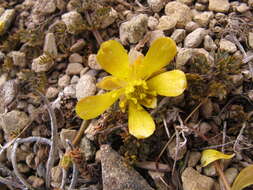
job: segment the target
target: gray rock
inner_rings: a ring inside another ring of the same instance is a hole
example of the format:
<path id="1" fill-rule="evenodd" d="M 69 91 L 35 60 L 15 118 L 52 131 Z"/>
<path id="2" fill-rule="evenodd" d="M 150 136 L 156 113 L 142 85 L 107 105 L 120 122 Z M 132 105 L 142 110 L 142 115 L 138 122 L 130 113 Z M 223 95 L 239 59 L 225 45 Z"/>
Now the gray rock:
<path id="1" fill-rule="evenodd" d="M 32 70 L 34 70 L 36 72 L 45 72 L 49 70 L 54 64 L 54 60 L 46 54 L 44 54 L 40 56 L 34 59 L 33 58 L 32 66 Z"/>
<path id="2" fill-rule="evenodd" d="M 96 86 L 95 81 L 96 83 L 96 78 L 90 75 L 86 74 L 82 76 L 79 80 L 76 86 L 76 97 L 79 101 L 82 98 L 89 96 L 94 95 L 96 91 Z"/>
<path id="3" fill-rule="evenodd" d="M 121 24 L 120 27 L 120 39 L 123 44 L 127 44 L 127 42 L 132 43 L 136 43 L 140 40 L 141 40 L 144 35 L 147 31 L 148 18 L 146 14 L 140 14 L 136 16 L 135 16 L 130 20 Z"/>
<path id="4" fill-rule="evenodd" d="M 108 145 L 102 145 L 101 148 L 101 155 L 103 155 L 101 158 L 102 171 L 103 189 L 104 190 L 136 190 L 144 189 L 147 190 L 152 190 L 152 189 L 139 173 L 135 171 L 132 167 L 126 164 L 121 156 Z"/>
<path id="5" fill-rule="evenodd" d="M 198 56 L 205 56 L 206 60 L 207 58 L 207 63 L 211 66 L 213 66 L 214 62 L 214 60 L 213 58 L 205 49 L 201 48 L 181 48 L 183 49 L 179 49 L 176 59 L 176 68 L 180 69 L 184 69 L 185 64 L 193 57 Z"/>
<path id="6" fill-rule="evenodd" d="M 199 161 L 201 157 L 201 153 L 199 152 L 190 152 L 188 163 L 188 167 L 195 167 Z"/>
<path id="7" fill-rule="evenodd" d="M 21 131 L 30 121 L 30 120 L 26 113 L 17 110 L 13 110 L 5 114 L 0 115 L 0 125 L 3 130 L 7 136 L 7 138 L 14 132 Z"/>
<path id="8" fill-rule="evenodd" d="M 177 19 L 176 17 L 166 16 L 162 16 L 161 18 L 160 16 L 159 22 L 156 28 L 158 30 L 169 30 L 173 29 L 176 25 L 177 23 Z"/>
<path id="9" fill-rule="evenodd" d="M 60 133 L 60 138 L 62 145 L 66 148 L 68 147 L 68 143 L 67 145 L 66 140 L 70 140 L 68 141 L 72 142 L 77 134 L 77 131 L 75 130 L 66 129 L 62 129 Z"/>
<path id="10" fill-rule="evenodd" d="M 13 9 L 8 9 L 4 11 L 0 17 L 0 36 L 6 33 L 9 28 L 10 27 L 13 20 L 15 16 L 15 10 Z"/>
<path id="11" fill-rule="evenodd" d="M 76 85 L 71 84 L 71 85 L 65 87 L 63 91 L 64 96 L 67 97 L 76 98 Z"/>
<path id="12" fill-rule="evenodd" d="M 66 24 L 68 32 L 72 34 L 78 34 L 82 32 L 86 29 L 86 27 L 84 23 L 84 21 L 82 17 L 79 13 L 75 11 L 71 11 L 71 12 L 66 13 L 62 15 L 62 19 L 65 24 Z"/>
<path id="13" fill-rule="evenodd" d="M 84 154 L 85 155 L 85 159 L 86 161 L 90 161 L 94 159 L 96 153 L 96 149 L 93 143 L 85 136 L 81 139 L 80 146 L 80 148 Z"/>
<path id="14" fill-rule="evenodd" d="M 232 53 L 236 52 L 237 48 L 235 44 L 230 41 L 229 41 L 225 39 L 221 39 L 219 43 L 220 50 L 226 51 L 230 53 Z"/>
<path id="15" fill-rule="evenodd" d="M 177 22 L 176 21 L 177 27 L 183 27 L 187 24 L 186 23 L 190 22 L 192 18 L 192 14 L 190 8 L 186 5 L 182 3 L 174 1 L 173 2 L 169 2 L 165 7 L 165 13 L 167 16 L 175 18 Z"/>
<path id="16" fill-rule="evenodd" d="M 73 75 L 75 76 L 72 76 L 70 83 L 71 84 L 77 84 L 80 78 L 81 77 L 76 76 L 78 75 Z"/>
<path id="17" fill-rule="evenodd" d="M 70 81 L 70 76 L 68 75 L 65 75 L 61 76 L 58 80 L 58 86 L 61 87 L 65 87 L 69 85 Z"/>
<path id="18" fill-rule="evenodd" d="M 217 174 L 215 166 L 212 164 L 211 164 L 207 165 L 207 166 L 203 168 L 203 173 L 207 176 L 213 177 L 217 176 Z"/>
<path id="19" fill-rule="evenodd" d="M 47 89 L 46 93 L 46 97 L 49 99 L 51 99 L 56 98 L 59 92 L 60 91 L 56 88 L 51 86 Z"/>
<path id="20" fill-rule="evenodd" d="M 69 62 L 72 63 L 82 63 L 83 62 L 83 58 L 80 54 L 76 53 L 74 53 L 70 55 L 69 58 Z"/>
<path id="21" fill-rule="evenodd" d="M 69 63 L 66 70 L 66 74 L 69 75 L 76 75 L 80 74 L 81 70 L 83 69 L 83 65 L 79 63 Z"/>
<path id="22" fill-rule="evenodd" d="M 196 14 L 193 18 L 194 21 L 202 27 L 204 27 L 208 26 L 209 22 L 214 16 L 213 12 L 209 11 L 204 11 L 206 12 L 203 12 Z"/>
<path id="23" fill-rule="evenodd" d="M 86 43 L 83 39 L 79 39 L 78 41 L 77 39 L 77 42 L 73 44 L 70 48 L 70 51 L 73 52 L 77 52 L 81 50 L 85 47 Z"/>
<path id="24" fill-rule="evenodd" d="M 176 144 L 176 139 L 172 139 L 174 140 L 167 146 L 168 156 L 172 158 L 174 160 L 179 160 L 183 158 L 187 150 L 186 144 L 182 146 L 179 149 Z M 181 142 L 184 140 L 180 139 L 180 143 Z"/>
<path id="25" fill-rule="evenodd" d="M 191 21 L 186 24 L 185 28 L 187 32 L 191 32 L 195 30 L 200 27 L 196 22 Z"/>
<path id="26" fill-rule="evenodd" d="M 202 42 L 204 38 L 204 37 L 207 33 L 207 31 L 203 28 L 199 28 L 195 30 L 194 31 L 187 35 L 184 41 L 184 47 L 189 48 L 195 48 L 199 46 Z"/>
<path id="27" fill-rule="evenodd" d="M 153 12 L 157 12 L 157 13 L 161 11 L 161 10 L 164 6 L 165 5 L 164 2 L 166 1 L 162 0 L 147 0 L 147 2 L 149 6 L 152 10 Z"/>
<path id="28" fill-rule="evenodd" d="M 116 10 L 112 8 L 111 7 L 110 11 L 103 20 L 103 22 L 102 22 L 100 27 L 103 29 L 106 28 L 115 22 L 115 21 L 118 17 L 118 14 Z"/>
<path id="29" fill-rule="evenodd" d="M 13 61 L 13 64 L 22 68 L 24 68 L 26 65 L 26 58 L 25 53 L 18 51 L 13 51 L 9 53 L 9 56 L 12 57 Z"/>
<path id="30" fill-rule="evenodd" d="M 182 174 L 183 189 L 186 190 L 212 190 L 212 189 L 214 185 L 214 181 L 212 178 L 204 176 L 198 173 L 197 171 L 190 167 L 187 167 Z"/>
<path id="31" fill-rule="evenodd" d="M 151 16 L 149 17 L 148 18 L 148 28 L 151 28 L 149 29 L 154 30 L 157 26 L 159 22 L 155 17 Z"/>
<path id="32" fill-rule="evenodd" d="M 0 113 L 4 113 L 4 109 L 14 100 L 18 92 L 18 82 L 17 84 L 16 80 L 9 80 L 5 82 L 0 86 L 0 103 L 1 101 L 0 108 Z"/>
<path id="33" fill-rule="evenodd" d="M 248 37 L 248 43 L 251 49 L 252 48 L 253 50 L 253 32 L 249 32 Z"/>
<path id="34" fill-rule="evenodd" d="M 54 0 L 39 0 L 37 1 L 36 2 L 34 6 L 33 11 L 33 12 L 37 14 L 46 15 L 54 13 L 56 9 L 56 5 Z"/>
<path id="35" fill-rule="evenodd" d="M 99 70 L 103 69 L 102 68 L 98 62 L 96 56 L 96 54 L 90 54 L 88 58 L 88 66 L 92 69 Z"/>
<path id="36" fill-rule="evenodd" d="M 54 56 L 57 56 L 58 54 L 57 47 L 54 34 L 52 33 L 47 33 L 45 37 L 44 45 L 43 50 L 46 53 L 48 53 Z"/>
<path id="37" fill-rule="evenodd" d="M 214 42 L 212 38 L 208 35 L 207 34 L 204 38 L 204 48 L 208 51 L 212 51 L 217 49 L 217 46 Z"/>
<path id="38" fill-rule="evenodd" d="M 209 10 L 219 12 L 225 13 L 228 12 L 230 5 L 228 0 L 209 0 Z"/>
<path id="39" fill-rule="evenodd" d="M 186 31 L 183 29 L 177 29 L 172 33 L 171 38 L 177 43 L 181 43 L 184 39 L 186 35 Z"/>
<path id="40" fill-rule="evenodd" d="M 236 9 L 239 13 L 243 13 L 248 11 L 250 9 L 247 5 L 246 3 L 241 3 L 240 5 L 236 7 Z"/>

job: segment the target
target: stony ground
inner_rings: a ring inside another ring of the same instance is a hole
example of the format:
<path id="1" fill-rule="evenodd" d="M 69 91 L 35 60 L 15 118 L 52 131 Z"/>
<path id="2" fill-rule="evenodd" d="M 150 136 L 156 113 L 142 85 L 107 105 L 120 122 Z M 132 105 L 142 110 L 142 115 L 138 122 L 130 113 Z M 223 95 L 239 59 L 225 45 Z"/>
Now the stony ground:
<path id="1" fill-rule="evenodd" d="M 223 163 L 224 173 L 231 185 L 241 169 L 253 163 L 253 117 L 253 50 L 253 0 L 146 0 L 68 0 L 0 0 L 0 142 L 2 146 L 0 152 L 0 189 L 48 189 L 109 190 L 139 189 L 180 190 L 216 190 L 223 189 L 223 185 L 213 165 L 202 168 L 200 164 L 201 152 L 208 147 L 236 154 L 234 158 Z M 174 98 L 160 98 L 156 109 L 150 111 L 155 119 L 157 127 L 156 133 L 146 140 L 138 140 L 127 133 L 127 115 L 120 112 L 116 105 L 100 117 L 89 121 L 83 121 L 77 117 L 74 110 L 76 102 L 81 98 L 103 92 L 96 87 L 96 83 L 108 74 L 102 70 L 96 59 L 96 54 L 101 43 L 109 39 L 117 39 L 129 50 L 133 48 L 145 54 L 152 41 L 162 36 L 171 37 L 177 43 L 178 54 L 167 69 L 178 68 L 187 73 L 188 87 L 184 95 Z"/>

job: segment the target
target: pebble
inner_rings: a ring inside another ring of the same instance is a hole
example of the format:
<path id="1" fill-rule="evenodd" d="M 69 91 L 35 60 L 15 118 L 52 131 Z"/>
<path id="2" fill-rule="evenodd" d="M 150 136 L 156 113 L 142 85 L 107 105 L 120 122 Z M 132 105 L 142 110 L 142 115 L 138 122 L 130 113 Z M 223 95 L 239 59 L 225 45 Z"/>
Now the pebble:
<path id="1" fill-rule="evenodd" d="M 88 58 L 88 66 L 92 69 L 99 70 L 103 69 L 102 68 L 98 62 L 96 56 L 98 55 L 94 54 L 90 54 Z"/>
<path id="2" fill-rule="evenodd" d="M 168 16 L 163 16 L 159 18 L 159 22 L 156 28 L 158 30 L 169 30 L 173 29 L 176 25 L 177 23 L 177 19 L 176 17 Z"/>
<path id="3" fill-rule="evenodd" d="M 191 32 L 195 30 L 200 27 L 196 22 L 191 21 L 186 24 L 185 29 L 187 32 Z"/>
<path id="4" fill-rule="evenodd" d="M 85 28 L 84 20 L 81 15 L 82 14 L 80 14 L 76 11 L 71 11 L 66 13 L 61 16 L 62 20 L 66 25 L 68 32 L 72 34 L 78 34 L 82 32 L 83 32 L 86 27 Z"/>
<path id="5" fill-rule="evenodd" d="M 28 182 L 29 183 L 33 186 L 31 187 L 38 188 L 39 188 L 43 186 L 44 184 L 44 180 L 41 178 L 34 176 L 29 176 L 27 180 Z"/>
<path id="6" fill-rule="evenodd" d="M 161 11 L 165 4 L 164 5 L 164 0 L 147 0 L 147 2 L 149 6 L 152 10 L 153 12 L 157 13 Z"/>
<path id="7" fill-rule="evenodd" d="M 229 168 L 225 170 L 224 173 L 225 176 L 227 180 L 229 185 L 232 186 L 233 183 L 239 172 L 238 171 L 236 168 Z M 221 181 L 223 180 L 218 180 Z M 223 186 L 223 183 L 222 184 Z"/>
<path id="8" fill-rule="evenodd" d="M 170 17 L 175 19 L 176 21 L 177 27 L 184 27 L 186 24 L 187 23 L 191 21 L 192 17 L 191 9 L 185 4 L 179 2 L 173 1 L 174 2 L 169 2 L 165 7 L 165 14 Z"/>
<path id="9" fill-rule="evenodd" d="M 202 175 L 198 172 L 192 168 L 190 167 L 189 167 L 185 169 L 182 174 L 183 189 L 186 190 L 212 190 L 215 181 L 212 178 Z"/>
<path id="10" fill-rule="evenodd" d="M 82 76 L 81 77 L 78 82 L 76 86 L 76 97 L 79 101 L 82 98 L 89 96 L 94 95 L 96 91 L 96 79 L 95 77 L 88 74 L 86 74 Z"/>
<path id="11" fill-rule="evenodd" d="M 2 61 L 3 63 L 5 56 L 5 54 L 4 53 L 0 51 L 0 61 Z"/>
<path id="12" fill-rule="evenodd" d="M 188 167 L 195 167 L 199 161 L 201 157 L 201 153 L 199 152 L 190 152 L 188 163 Z"/>
<path id="13" fill-rule="evenodd" d="M 204 11 L 206 12 L 199 13 L 194 16 L 193 19 L 198 25 L 199 23 L 199 26 L 203 27 L 207 27 L 209 23 L 209 22 L 214 16 L 213 12 L 211 11 Z"/>
<path id="14" fill-rule="evenodd" d="M 13 51 L 8 54 L 11 58 L 12 56 L 13 64 L 16 66 L 18 66 L 22 68 L 26 67 L 26 58 L 25 53 L 18 51 Z"/>
<path id="15" fill-rule="evenodd" d="M 227 0 L 209 0 L 209 10 L 217 12 L 221 12 L 224 13 L 228 12 L 228 11 L 230 7 L 229 1 Z"/>
<path id="16" fill-rule="evenodd" d="M 208 35 L 207 34 L 204 38 L 204 48 L 208 51 L 212 51 L 217 49 L 217 46 L 214 42 L 212 38 Z"/>
<path id="17" fill-rule="evenodd" d="M 65 75 L 61 76 L 58 80 L 58 86 L 61 87 L 65 87 L 69 85 L 70 81 L 70 76 L 68 75 Z"/>
<path id="18" fill-rule="evenodd" d="M 80 74 L 81 70 L 83 69 L 83 65 L 79 63 L 70 63 L 67 65 L 66 74 L 69 75 L 76 75 Z"/>
<path id="19" fill-rule="evenodd" d="M 205 56 L 209 65 L 209 66 L 213 66 L 214 62 L 214 60 L 213 58 L 205 49 L 201 48 L 182 48 L 178 50 L 178 53 L 176 59 L 176 68 L 180 69 L 184 69 L 184 67 L 191 58 L 195 56 Z"/>
<path id="20" fill-rule="evenodd" d="M 148 41 L 148 45 L 150 48 L 150 46 L 154 40 L 155 40 L 161 37 L 165 37 L 165 35 L 163 31 L 161 30 L 155 30 L 150 32 L 150 37 Z"/>
<path id="21" fill-rule="evenodd" d="M 207 166 L 203 168 L 203 173 L 207 176 L 213 177 L 217 176 L 216 168 L 215 168 L 214 164 L 211 164 L 207 165 Z"/>
<path id="22" fill-rule="evenodd" d="M 214 109 L 214 107 L 212 101 L 210 99 L 206 99 L 208 100 L 200 107 L 200 112 L 202 116 L 206 119 L 208 119 L 212 116 Z"/>
<path id="23" fill-rule="evenodd" d="M 80 78 L 78 77 L 80 76 L 75 75 L 73 76 L 72 77 L 70 83 L 71 84 L 77 84 Z"/>
<path id="24" fill-rule="evenodd" d="M 248 7 L 246 3 L 241 3 L 240 5 L 236 7 L 236 9 L 239 13 L 243 13 L 247 12 L 250 8 Z"/>
<path id="25" fill-rule="evenodd" d="M 130 20 L 121 24 L 120 27 L 120 39 L 123 44 L 127 44 L 127 42 L 132 43 L 136 43 L 140 41 L 138 40 L 141 40 L 147 31 L 148 17 L 146 14 L 140 14 L 136 16 L 135 16 Z"/>
<path id="26" fill-rule="evenodd" d="M 77 133 L 77 130 L 66 129 L 62 129 L 60 133 L 60 139 L 62 144 L 66 149 L 68 146 L 68 145 L 66 141 L 67 140 L 69 140 L 71 142 L 73 141 Z"/>
<path id="27" fill-rule="evenodd" d="M 180 150 L 179 148 L 176 155 L 177 146 L 176 143 L 176 139 L 175 139 L 167 146 L 168 156 L 170 157 L 174 160 L 179 160 L 183 158 L 187 150 L 186 144 L 182 147 L 180 147 Z M 184 141 L 182 140 L 184 139 L 180 139 L 180 142 Z"/>
<path id="28" fill-rule="evenodd" d="M 80 54 L 76 53 L 74 53 L 70 55 L 69 58 L 69 62 L 72 63 L 82 63 L 83 62 L 83 58 Z"/>
<path id="29" fill-rule="evenodd" d="M 117 18 L 118 18 L 118 14 L 116 10 L 111 7 L 110 11 L 109 12 L 103 20 L 103 22 L 102 22 L 100 27 L 103 29 L 107 28 L 109 26 L 114 23 Z"/>
<path id="30" fill-rule="evenodd" d="M 248 37 L 248 43 L 251 49 L 252 48 L 253 50 L 253 32 L 249 32 Z"/>
<path id="31" fill-rule="evenodd" d="M 66 86 L 63 91 L 63 93 L 65 97 L 76 98 L 76 85 L 72 85 L 74 84 L 67 86 Z"/>
<path id="32" fill-rule="evenodd" d="M 19 172 L 22 173 L 26 173 L 30 171 L 30 169 L 27 165 L 27 164 L 22 163 L 18 163 L 17 166 Z"/>
<path id="33" fill-rule="evenodd" d="M 53 87 L 49 87 L 46 92 L 46 96 L 48 99 L 52 99 L 56 98 L 59 92 L 59 90 L 57 88 Z"/>
<path id="34" fill-rule="evenodd" d="M 203 28 L 199 28 L 195 30 L 194 31 L 187 35 L 184 41 L 184 47 L 189 48 L 195 48 L 199 46 L 203 40 L 205 35 L 207 34 L 207 31 Z"/>
<path id="35" fill-rule="evenodd" d="M 186 5 L 191 5 L 193 2 L 193 0 L 175 0 L 181 3 L 188 4 Z"/>
<path id="36" fill-rule="evenodd" d="M 36 72 L 47 72 L 54 64 L 54 60 L 48 57 L 48 55 L 44 54 L 40 56 L 34 59 L 33 58 L 32 65 L 32 70 L 34 70 Z M 47 61 L 44 61 L 45 60 Z"/>
<path id="37" fill-rule="evenodd" d="M 149 17 L 148 18 L 148 28 L 152 29 L 150 30 L 155 30 L 155 29 L 157 26 L 159 22 L 155 17 L 151 16 Z"/>
<path id="38" fill-rule="evenodd" d="M 205 122 L 201 122 L 199 126 L 199 132 L 204 135 L 208 133 L 212 128 L 212 127 L 209 123 Z"/>
<path id="39" fill-rule="evenodd" d="M 207 7 L 206 6 L 206 5 L 200 3 L 196 3 L 195 5 L 195 9 L 198 11 L 205 11 Z"/>
<path id="40" fill-rule="evenodd" d="M 82 152 L 84 152 L 85 158 L 86 161 L 90 161 L 94 159 L 96 153 L 96 149 L 93 143 L 85 136 L 81 139 L 80 146 L 80 150 L 81 148 Z"/>
<path id="41" fill-rule="evenodd" d="M 248 95 L 249 99 L 253 101 L 253 90 L 250 90 L 248 93 Z"/>
<path id="42" fill-rule="evenodd" d="M 55 0 L 40 0 L 36 1 L 36 2 L 33 8 L 33 12 L 38 14 L 45 15 L 51 14 L 55 12 L 56 11 L 56 7 Z"/>
<path id="43" fill-rule="evenodd" d="M 78 6 L 79 8 L 83 5 L 82 4 L 80 0 L 71 0 L 67 3 L 66 7 L 68 12 L 73 11 L 77 11 L 78 10 Z"/>
<path id="44" fill-rule="evenodd" d="M 219 43 L 220 50 L 226 51 L 230 53 L 232 53 L 236 52 L 237 48 L 235 44 L 230 41 L 229 41 L 225 39 L 221 39 Z"/>
<path id="45" fill-rule="evenodd" d="M 103 190 L 125 190 L 129 189 L 134 190 L 138 190 L 142 189 L 149 190 L 154 190 L 148 184 L 144 178 L 129 165 L 127 165 L 122 157 L 114 150 L 108 145 L 102 145 L 101 148 L 101 158 L 102 172 Z"/>
<path id="46" fill-rule="evenodd" d="M 157 189 L 160 190 L 164 190 L 168 189 L 168 184 L 166 184 L 161 180 L 165 178 L 165 174 L 161 172 L 149 171 L 148 172 L 148 173 L 152 178 L 155 184 Z"/>
<path id="47" fill-rule="evenodd" d="M 57 56 L 58 54 L 57 46 L 56 43 L 54 33 L 47 33 L 45 37 L 43 51 L 45 52 L 43 53 L 48 53 L 54 56 Z"/>
<path id="48" fill-rule="evenodd" d="M 77 40 L 70 48 L 70 51 L 73 52 L 77 52 L 81 50 L 85 47 L 86 43 L 83 39 L 81 39 Z"/>
<path id="49" fill-rule="evenodd" d="M 2 14 L 0 17 L 0 36 L 6 33 L 11 25 L 12 22 L 15 16 L 15 10 L 13 9 L 6 9 Z"/>
<path id="50" fill-rule="evenodd" d="M 7 138 L 14 132 L 21 131 L 30 121 L 30 120 L 26 113 L 17 110 L 13 110 L 5 114 L 0 115 L 0 126 L 3 130 L 7 136 Z"/>
<path id="51" fill-rule="evenodd" d="M 186 35 L 186 31 L 183 29 L 177 29 L 172 33 L 171 38 L 177 43 L 181 43 L 184 39 Z"/>

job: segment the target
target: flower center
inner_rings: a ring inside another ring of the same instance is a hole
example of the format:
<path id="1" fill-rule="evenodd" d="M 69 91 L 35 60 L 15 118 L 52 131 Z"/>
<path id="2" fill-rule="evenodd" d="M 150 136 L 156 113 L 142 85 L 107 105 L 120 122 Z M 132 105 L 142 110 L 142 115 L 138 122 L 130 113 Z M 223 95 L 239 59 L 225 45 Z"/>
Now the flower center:
<path id="1" fill-rule="evenodd" d="M 156 96 L 156 93 L 148 88 L 147 83 L 143 80 L 139 80 L 141 79 L 137 80 L 131 81 L 125 89 L 125 96 L 128 101 L 132 101 L 135 104 L 140 103 L 144 103 L 148 104 L 151 103 L 153 97 Z"/>

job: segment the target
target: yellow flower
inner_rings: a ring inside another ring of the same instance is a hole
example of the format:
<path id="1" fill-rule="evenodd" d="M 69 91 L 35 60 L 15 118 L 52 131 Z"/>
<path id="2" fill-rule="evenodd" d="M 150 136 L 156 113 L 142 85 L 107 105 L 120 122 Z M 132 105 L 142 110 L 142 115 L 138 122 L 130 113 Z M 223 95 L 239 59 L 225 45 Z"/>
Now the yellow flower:
<path id="1" fill-rule="evenodd" d="M 99 95 L 86 97 L 79 101 L 76 106 L 76 113 L 82 118 L 88 120 L 96 117 L 101 114 L 106 110 L 118 99 L 120 99 L 119 105 L 122 111 L 125 111 L 128 107 L 128 119 L 129 133 L 138 138 L 146 138 L 153 134 L 155 127 L 155 123 L 150 115 L 142 106 L 149 108 L 155 108 L 157 100 L 156 96 L 159 95 L 174 97 L 182 94 L 187 85 L 186 77 L 183 71 L 177 70 L 170 71 L 161 73 L 161 69 L 167 65 L 174 57 L 177 51 L 175 42 L 171 39 L 166 37 L 162 37 L 154 41 L 151 46 L 145 57 L 143 56 L 139 56 L 133 61 L 133 57 L 131 57 L 120 43 L 114 40 L 110 40 L 102 43 L 97 55 L 97 60 L 103 69 L 113 75 L 105 77 L 102 81 L 97 84 L 98 87 L 107 90 L 111 90 L 110 92 Z"/>

